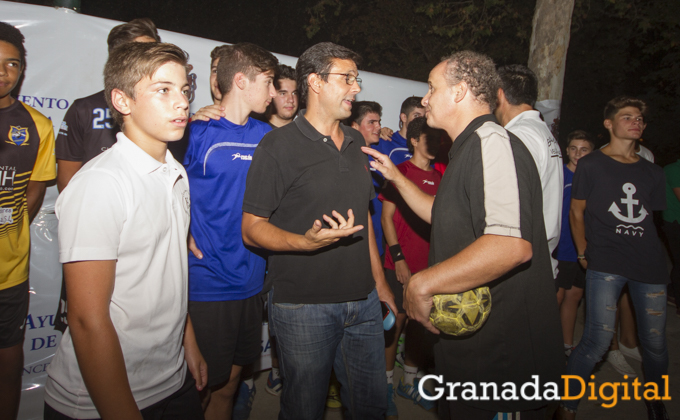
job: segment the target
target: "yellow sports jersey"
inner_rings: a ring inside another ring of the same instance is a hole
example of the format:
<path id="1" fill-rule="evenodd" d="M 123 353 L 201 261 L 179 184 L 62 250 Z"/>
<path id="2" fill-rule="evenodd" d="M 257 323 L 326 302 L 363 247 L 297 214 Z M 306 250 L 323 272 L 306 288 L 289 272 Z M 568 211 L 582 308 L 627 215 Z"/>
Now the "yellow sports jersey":
<path id="1" fill-rule="evenodd" d="M 51 121 L 31 107 L 19 101 L 15 102 L 7 108 L 0 109 L 0 286 L 0 291 L 19 284 L 28 280 L 30 244 L 29 222 L 26 193 L 29 181 L 48 181 L 56 178 L 56 165 L 54 152 L 55 142 Z"/>

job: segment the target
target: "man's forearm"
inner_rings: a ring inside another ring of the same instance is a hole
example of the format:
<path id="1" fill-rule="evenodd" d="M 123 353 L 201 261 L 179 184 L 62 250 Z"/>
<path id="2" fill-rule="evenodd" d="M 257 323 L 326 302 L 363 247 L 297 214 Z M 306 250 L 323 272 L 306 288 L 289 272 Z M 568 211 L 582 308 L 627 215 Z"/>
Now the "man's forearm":
<path id="1" fill-rule="evenodd" d="M 305 236 L 288 232 L 270 223 L 267 219 L 258 217 L 248 213 L 243 213 L 242 232 L 243 240 L 246 245 L 253 246 L 272 251 L 307 251 L 304 246 L 305 240 Z"/>
<path id="2" fill-rule="evenodd" d="M 415 184 L 404 176 L 397 179 L 393 182 L 394 186 L 398 189 L 400 194 L 412 211 L 422 219 L 428 223 L 431 223 L 431 215 L 434 197 L 424 192 Z"/>
<path id="3" fill-rule="evenodd" d="M 516 267 L 532 259 L 532 245 L 525 239 L 487 234 L 482 236 L 460 252 L 444 261 L 414 275 L 411 279 L 409 286 L 419 290 L 423 294 L 429 295 L 461 293 L 486 284 L 500 277 Z"/>

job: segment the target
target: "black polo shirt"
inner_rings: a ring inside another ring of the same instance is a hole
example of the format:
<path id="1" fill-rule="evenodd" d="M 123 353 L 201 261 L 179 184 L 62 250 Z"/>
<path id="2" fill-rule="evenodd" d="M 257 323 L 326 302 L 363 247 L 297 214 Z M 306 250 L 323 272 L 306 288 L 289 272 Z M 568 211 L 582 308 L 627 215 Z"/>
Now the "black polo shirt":
<path id="1" fill-rule="evenodd" d="M 255 151 L 247 177 L 243 211 L 262 217 L 268 217 L 271 224 L 289 232 L 304 235 L 317 219 L 323 221 L 322 216 L 335 210 L 346 217 L 348 210 L 353 209 L 356 225 L 363 225 L 364 229 L 327 247 L 309 253 L 282 252 L 269 255 L 267 283 L 273 284 L 275 303 L 332 303 L 363 299 L 376 287 L 371 271 L 368 243 L 368 207 L 374 193 L 367 156 L 359 149 L 364 142 L 360 132 L 341 124 L 345 138 L 339 151 L 331 138 L 318 132 L 301 114 L 294 122 L 266 134 Z"/>
<path id="2" fill-rule="evenodd" d="M 533 159 L 525 145 L 515 136 L 498 125 L 492 114 L 475 118 L 455 140 L 449 154 L 450 162 L 443 176 L 433 205 L 430 265 L 436 264 L 457 254 L 485 234 L 522 238 L 532 244 L 533 256 L 531 260 L 489 284 L 492 296 L 492 309 L 486 324 L 471 336 L 455 337 L 442 334 L 435 348 L 437 370 L 449 382 L 496 382 L 500 394 L 505 382 L 515 383 L 520 401 L 463 401 L 468 405 L 491 411 L 511 412 L 537 408 L 547 404 L 545 400 L 531 401 L 522 400 L 519 392 L 521 385 L 532 380 L 531 375 L 538 375 L 541 384 L 547 381 L 558 382 L 564 366 L 561 329 L 551 266 L 542 213 L 542 194 L 540 178 Z"/>

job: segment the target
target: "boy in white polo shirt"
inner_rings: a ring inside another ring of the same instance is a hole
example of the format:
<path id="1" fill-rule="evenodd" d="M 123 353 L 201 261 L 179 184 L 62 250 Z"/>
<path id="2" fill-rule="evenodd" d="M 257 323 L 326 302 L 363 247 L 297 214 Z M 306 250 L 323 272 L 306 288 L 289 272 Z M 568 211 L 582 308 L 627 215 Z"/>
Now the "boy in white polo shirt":
<path id="1" fill-rule="evenodd" d="M 82 419 L 105 418 L 136 419 L 203 419 L 198 392 L 207 383 L 207 367 L 196 344 L 191 321 L 187 314 L 187 235 L 189 223 L 189 188 L 185 171 L 167 150 L 167 143 L 181 139 L 187 122 L 188 106 L 187 55 L 173 44 L 149 43 L 129 43 L 111 52 L 104 71 L 106 100 L 115 120 L 122 128 L 115 145 L 90 161 L 74 176 L 57 201 L 56 212 L 59 219 L 60 260 L 64 265 L 65 282 L 69 298 L 68 327 L 48 371 L 45 402 L 45 419 Z"/>

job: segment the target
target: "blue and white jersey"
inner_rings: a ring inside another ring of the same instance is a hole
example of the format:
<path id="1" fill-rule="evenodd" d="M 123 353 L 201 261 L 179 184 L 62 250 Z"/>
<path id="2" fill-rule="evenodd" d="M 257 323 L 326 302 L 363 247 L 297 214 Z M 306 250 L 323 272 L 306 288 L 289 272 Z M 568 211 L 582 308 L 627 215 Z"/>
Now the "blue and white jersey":
<path id="1" fill-rule="evenodd" d="M 249 118 L 246 124 L 241 127 L 223 118 L 218 121 L 193 121 L 189 128 L 189 143 L 184 162 L 189 179 L 191 199 L 191 222 L 190 231 L 204 256 L 200 260 L 189 253 L 189 301 L 216 301 L 239 300 L 254 296 L 262 290 L 265 271 L 265 258 L 252 252 L 244 246 L 241 233 L 242 207 L 247 175 L 255 149 L 264 135 L 272 129 L 268 124 Z"/>
<path id="2" fill-rule="evenodd" d="M 409 152 L 406 140 L 398 131 L 393 134 L 391 142 L 381 139 L 375 149 L 388 156 L 395 165 L 398 165 L 412 158 L 414 156 Z"/>

